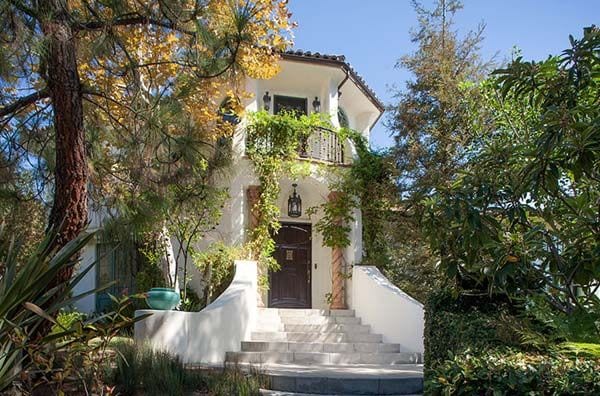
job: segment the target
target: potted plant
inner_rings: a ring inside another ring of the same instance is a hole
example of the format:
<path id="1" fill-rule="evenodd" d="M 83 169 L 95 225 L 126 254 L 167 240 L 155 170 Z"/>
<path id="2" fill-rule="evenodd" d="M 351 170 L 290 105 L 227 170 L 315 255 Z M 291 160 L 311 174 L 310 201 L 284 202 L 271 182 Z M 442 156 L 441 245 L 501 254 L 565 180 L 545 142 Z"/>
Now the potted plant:
<path id="1" fill-rule="evenodd" d="M 180 302 L 180 296 L 178 292 L 173 288 L 156 287 L 151 289 L 147 293 L 146 302 L 148 306 L 152 309 L 159 310 L 171 310 L 177 306 Z"/>

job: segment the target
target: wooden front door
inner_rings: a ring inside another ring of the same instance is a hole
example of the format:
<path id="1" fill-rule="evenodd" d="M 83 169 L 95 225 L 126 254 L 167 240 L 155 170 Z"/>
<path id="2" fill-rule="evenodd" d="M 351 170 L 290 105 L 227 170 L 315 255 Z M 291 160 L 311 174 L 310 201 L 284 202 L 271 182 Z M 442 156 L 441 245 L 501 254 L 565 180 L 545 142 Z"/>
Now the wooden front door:
<path id="1" fill-rule="evenodd" d="M 269 275 L 270 286 L 269 291 L 269 307 L 276 308 L 311 308 L 311 226 L 304 224 L 283 223 L 279 231 L 274 238 L 276 245 L 274 256 L 281 267 L 279 271 L 271 271 Z"/>

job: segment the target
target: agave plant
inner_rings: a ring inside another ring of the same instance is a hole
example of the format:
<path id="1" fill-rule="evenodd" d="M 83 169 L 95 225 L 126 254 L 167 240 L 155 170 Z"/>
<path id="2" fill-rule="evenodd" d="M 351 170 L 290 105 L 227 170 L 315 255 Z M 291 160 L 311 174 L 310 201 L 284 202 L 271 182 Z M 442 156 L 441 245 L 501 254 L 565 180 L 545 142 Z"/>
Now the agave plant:
<path id="1" fill-rule="evenodd" d="M 41 329 L 47 326 L 47 321 L 55 322 L 53 318 L 61 309 L 69 306 L 79 299 L 107 288 L 110 284 L 72 297 L 73 288 L 92 268 L 93 264 L 79 272 L 77 276 L 68 281 L 50 288 L 51 283 L 63 269 L 76 264 L 81 250 L 93 237 L 93 233 L 84 233 L 57 251 L 52 249 L 54 234 L 50 232 L 26 262 L 17 262 L 20 244 L 13 241 L 0 258 L 0 294 L 0 391 L 11 385 L 18 374 L 32 365 L 32 359 L 27 357 L 32 345 L 54 347 L 60 345 L 57 341 L 74 331 L 69 329 L 53 334 L 39 335 Z"/>

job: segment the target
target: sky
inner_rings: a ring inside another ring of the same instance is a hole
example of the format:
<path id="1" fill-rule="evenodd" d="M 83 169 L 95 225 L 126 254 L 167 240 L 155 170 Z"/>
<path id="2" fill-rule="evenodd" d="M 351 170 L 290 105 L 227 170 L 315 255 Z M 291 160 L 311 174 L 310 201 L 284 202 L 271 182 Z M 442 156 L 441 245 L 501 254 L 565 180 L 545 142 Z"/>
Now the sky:
<path id="1" fill-rule="evenodd" d="M 395 68 L 395 64 L 401 56 L 412 53 L 416 48 L 410 40 L 410 29 L 417 26 L 416 15 L 409 0 L 290 0 L 288 5 L 298 26 L 295 30 L 294 48 L 330 54 L 343 54 L 351 64 L 386 105 L 393 102 L 394 87 L 402 89 L 411 75 L 405 70 Z M 585 26 L 600 25 L 600 0 L 463 0 L 464 8 L 455 16 L 455 26 L 459 34 L 475 29 L 481 22 L 486 25 L 481 54 L 484 59 L 495 58 L 498 63 L 509 59 L 514 47 L 518 47 L 526 60 L 541 60 L 552 54 L 558 54 L 569 45 L 569 33 L 579 39 Z M 371 138 L 372 145 L 379 148 L 391 145 L 393 141 L 384 125 L 385 114 L 372 131 Z M 425 6 L 433 4 L 433 0 L 421 0 Z"/>

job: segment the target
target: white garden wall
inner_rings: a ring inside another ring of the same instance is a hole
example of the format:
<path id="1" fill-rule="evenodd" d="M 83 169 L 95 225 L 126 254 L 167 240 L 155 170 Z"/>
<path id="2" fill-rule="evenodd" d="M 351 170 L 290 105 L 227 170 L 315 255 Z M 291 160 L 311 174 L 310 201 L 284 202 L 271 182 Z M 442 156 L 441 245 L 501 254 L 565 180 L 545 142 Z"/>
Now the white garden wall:
<path id="1" fill-rule="evenodd" d="M 423 305 L 419 302 L 402 291 L 394 285 L 374 266 L 354 266 L 352 280 L 352 303 L 351 308 L 355 310 L 356 316 L 362 318 L 363 323 L 371 325 L 372 331 L 383 335 L 383 341 L 387 343 L 400 343 L 401 351 L 412 352 L 423 352 L 424 312 Z"/>
<path id="2" fill-rule="evenodd" d="M 241 340 L 248 339 L 256 320 L 257 266 L 255 261 L 235 261 L 235 276 L 230 286 L 212 303 L 200 312 L 163 311 L 157 310 L 142 310 L 136 311 L 136 316 L 151 313 L 150 317 L 136 323 L 134 334 L 136 341 L 149 342 L 152 347 L 156 349 L 166 350 L 180 357 L 184 363 L 196 363 L 223 364 L 226 351 L 240 351 Z"/>

